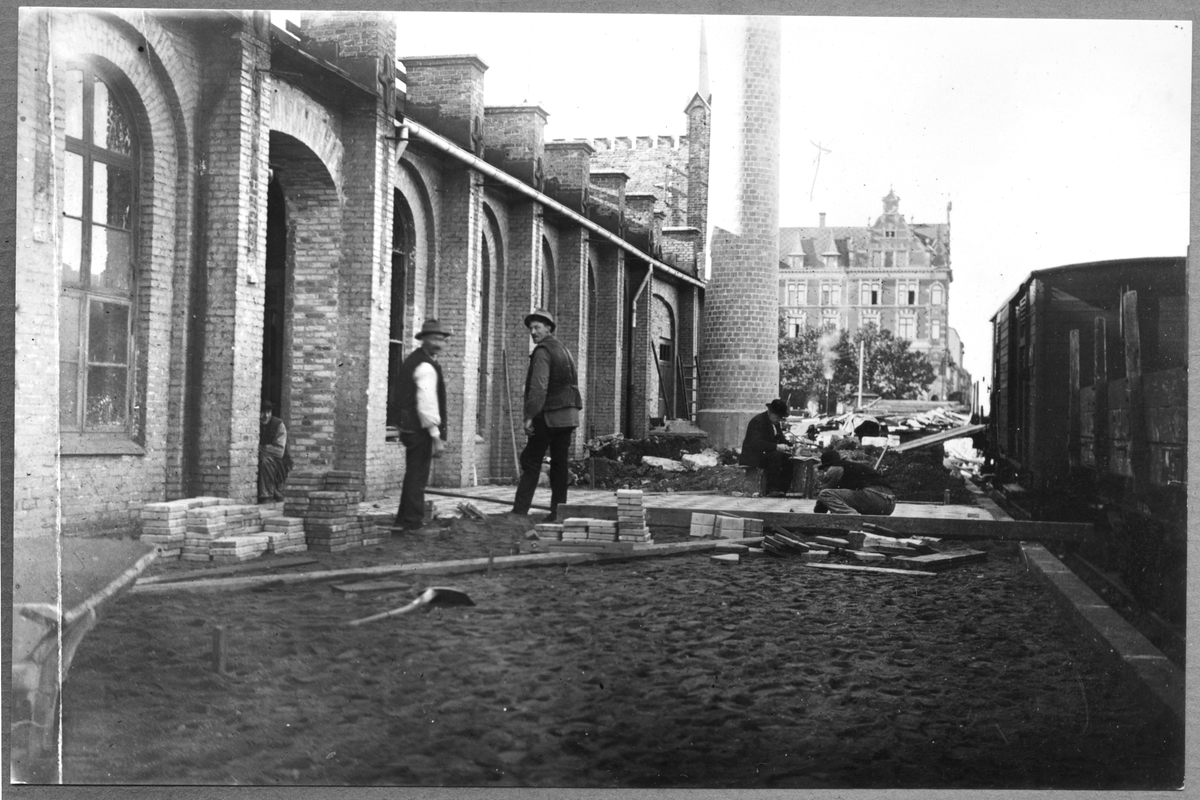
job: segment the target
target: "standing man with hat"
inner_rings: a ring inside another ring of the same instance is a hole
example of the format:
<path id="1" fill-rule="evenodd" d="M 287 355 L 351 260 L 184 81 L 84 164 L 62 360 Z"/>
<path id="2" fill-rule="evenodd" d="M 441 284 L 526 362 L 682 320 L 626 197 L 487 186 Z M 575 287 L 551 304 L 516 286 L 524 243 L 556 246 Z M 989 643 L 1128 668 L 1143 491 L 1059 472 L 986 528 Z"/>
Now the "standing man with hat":
<path id="1" fill-rule="evenodd" d="M 782 497 L 790 486 L 792 475 L 791 451 L 782 423 L 788 414 L 788 405 L 780 399 L 775 399 L 766 405 L 767 410 L 751 418 L 748 423 L 738 463 L 752 469 L 761 468 L 766 473 L 765 494 Z"/>
<path id="2" fill-rule="evenodd" d="M 421 343 L 401 364 L 398 381 L 400 439 L 406 450 L 406 463 L 400 503 L 392 530 L 420 531 L 424 523 L 425 488 L 429 479 L 431 460 L 442 454 L 447 436 L 447 414 L 445 384 L 437 357 L 450 333 L 442 329 L 437 319 L 426 319 L 416 337 Z"/>
<path id="3" fill-rule="evenodd" d="M 524 430 L 529 438 L 520 456 L 521 475 L 511 512 L 518 514 L 527 514 L 541 473 L 542 460 L 548 448 L 550 453 L 551 512 L 546 521 L 556 521 L 558 506 L 566 501 L 569 472 L 568 467 L 569 452 L 573 431 L 579 424 L 579 411 L 582 407 L 575 364 L 567 348 L 554 335 L 556 324 L 551 313 L 543 309 L 537 309 L 525 317 L 524 324 L 528 328 L 535 347 L 530 356 L 524 391 Z"/>

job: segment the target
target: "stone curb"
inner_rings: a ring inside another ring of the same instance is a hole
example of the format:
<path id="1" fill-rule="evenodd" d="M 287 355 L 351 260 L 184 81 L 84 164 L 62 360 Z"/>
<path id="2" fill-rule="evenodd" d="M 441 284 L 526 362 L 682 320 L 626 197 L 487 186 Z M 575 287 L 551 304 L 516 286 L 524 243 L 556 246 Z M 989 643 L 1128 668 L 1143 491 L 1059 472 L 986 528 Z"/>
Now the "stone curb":
<path id="1" fill-rule="evenodd" d="M 1026 567 L 1051 589 L 1055 598 L 1088 638 L 1104 653 L 1113 658 L 1131 675 L 1141 682 L 1160 703 L 1181 723 L 1185 721 L 1185 673 L 1170 660 L 1042 545 L 1022 542 L 1021 549 Z"/>
<path id="2" fill-rule="evenodd" d="M 230 578 L 199 579 L 135 585 L 130 592 L 136 594 L 162 594 L 178 591 L 218 592 L 239 590 L 268 585 L 288 585 L 355 578 L 378 578 L 397 575 L 452 575 L 486 571 L 490 567 L 495 570 L 525 567 L 537 567 L 661 557 L 710 550 L 733 541 L 726 538 L 700 541 L 638 546 L 632 550 L 611 554 L 571 553 L 548 553 L 502 556 L 445 561 L 317 571 L 304 573 L 259 575 Z M 761 541 L 761 537 L 736 540 L 747 543 Z"/>

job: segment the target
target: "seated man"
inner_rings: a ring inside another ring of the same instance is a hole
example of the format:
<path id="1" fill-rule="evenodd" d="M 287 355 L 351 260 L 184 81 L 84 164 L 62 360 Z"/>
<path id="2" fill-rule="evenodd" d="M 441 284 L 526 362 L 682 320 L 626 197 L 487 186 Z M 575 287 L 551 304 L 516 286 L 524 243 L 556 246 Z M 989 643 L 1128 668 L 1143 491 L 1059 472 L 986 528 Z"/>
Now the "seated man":
<path id="1" fill-rule="evenodd" d="M 843 460 L 838 450 L 828 449 L 821 454 L 821 464 L 824 471 L 820 484 L 821 488 L 814 509 L 815 513 L 891 515 L 895 508 L 895 493 L 882 475 L 867 465 Z"/>
<path id="2" fill-rule="evenodd" d="M 791 449 L 781 423 L 788 413 L 788 407 L 782 400 L 776 399 L 767 404 L 767 410 L 751 418 L 748 423 L 738 463 L 752 469 L 761 468 L 766 473 L 765 492 L 772 496 L 783 496 L 791 484 L 792 474 Z"/>
<path id="3" fill-rule="evenodd" d="M 287 445 L 287 430 L 282 420 L 273 414 L 274 408 L 270 402 L 264 401 L 261 406 L 258 478 L 258 503 L 270 503 L 284 500 L 282 488 L 293 464 Z"/>

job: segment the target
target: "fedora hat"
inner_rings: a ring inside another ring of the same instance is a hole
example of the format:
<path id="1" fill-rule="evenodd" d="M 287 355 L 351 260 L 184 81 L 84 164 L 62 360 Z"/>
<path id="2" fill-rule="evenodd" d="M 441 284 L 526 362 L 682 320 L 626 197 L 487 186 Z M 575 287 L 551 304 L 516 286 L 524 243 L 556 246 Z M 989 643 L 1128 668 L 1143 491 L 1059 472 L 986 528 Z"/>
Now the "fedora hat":
<path id="1" fill-rule="evenodd" d="M 770 411 L 780 416 L 784 416 L 785 417 L 789 415 L 789 409 L 786 403 L 780 399 L 775 399 L 765 405 Z"/>
<path id="2" fill-rule="evenodd" d="M 440 334 L 447 337 L 451 335 L 450 331 L 443 330 L 437 319 L 428 319 L 423 322 L 421 330 L 415 336 L 416 339 L 422 339 L 426 336 L 432 334 Z"/>
<path id="3" fill-rule="evenodd" d="M 533 320 L 541 320 L 549 326 L 552 332 L 556 329 L 556 323 L 551 313 L 543 309 L 539 308 L 527 315 L 524 320 L 524 324 L 528 328 Z"/>

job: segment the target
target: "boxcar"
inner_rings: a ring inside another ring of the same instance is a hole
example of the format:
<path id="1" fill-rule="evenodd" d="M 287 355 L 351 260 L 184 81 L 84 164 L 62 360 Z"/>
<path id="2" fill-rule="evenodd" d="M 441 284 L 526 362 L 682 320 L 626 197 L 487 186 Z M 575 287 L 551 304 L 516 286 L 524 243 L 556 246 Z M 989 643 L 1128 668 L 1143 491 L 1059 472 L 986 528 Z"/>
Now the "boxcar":
<path id="1" fill-rule="evenodd" d="M 1174 591 L 1164 572 L 1173 571 L 1172 558 L 1182 564 L 1186 520 L 1187 372 L 1187 259 L 1177 257 L 1131 259 L 1070 265 L 1033 272 L 993 315 L 993 373 L 988 447 L 997 486 L 1034 518 L 1079 518 L 1081 514 L 1096 513 L 1111 552 L 1119 554 L 1121 575 L 1144 595 L 1156 595 L 1153 606 L 1176 603 L 1163 595 Z"/>

